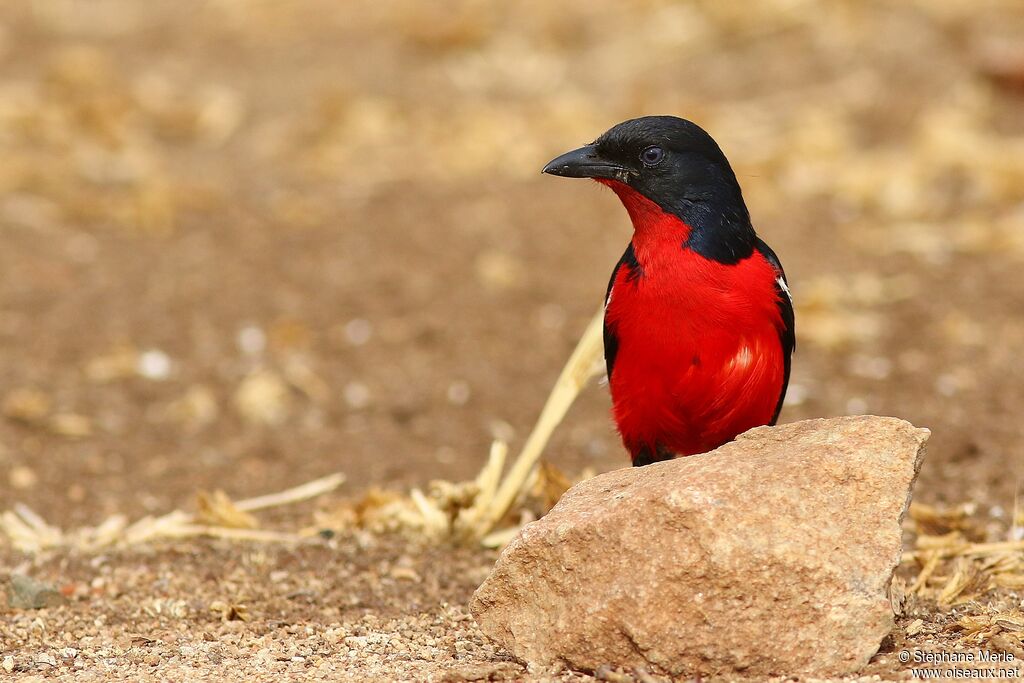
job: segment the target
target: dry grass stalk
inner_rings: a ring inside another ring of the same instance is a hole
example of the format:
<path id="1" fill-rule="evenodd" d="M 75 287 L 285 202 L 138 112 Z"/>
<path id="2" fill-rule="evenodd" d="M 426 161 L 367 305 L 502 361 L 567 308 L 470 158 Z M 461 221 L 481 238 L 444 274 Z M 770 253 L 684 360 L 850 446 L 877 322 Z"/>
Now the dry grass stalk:
<path id="1" fill-rule="evenodd" d="M 298 534 L 256 528 L 258 522 L 247 512 L 295 503 L 332 491 L 344 482 L 344 475 L 336 473 L 279 493 L 233 502 L 221 490 L 212 494 L 200 493 L 198 497 L 199 510 L 195 515 L 177 509 L 159 517 L 146 516 L 130 524 L 123 515 L 114 515 L 96 527 L 86 527 L 66 532 L 48 524 L 36 513 L 22 504 L 15 505 L 13 511 L 6 511 L 0 518 L 0 529 L 18 550 L 35 553 L 61 547 L 90 551 L 116 545 L 131 545 L 166 538 L 205 536 L 235 540 L 266 542 L 288 542 L 302 540 Z"/>
<path id="2" fill-rule="evenodd" d="M 980 594 L 988 590 L 989 584 L 989 576 L 987 572 L 982 571 L 978 563 L 964 557 L 958 557 L 954 564 L 953 572 L 939 593 L 937 601 L 940 606 L 947 607 L 965 603 L 975 598 Z"/>
<path id="3" fill-rule="evenodd" d="M 948 543 L 937 543 L 935 539 L 940 537 L 924 537 L 924 547 L 904 553 L 903 562 L 912 561 L 920 557 L 936 554 L 944 558 L 949 558 L 961 555 L 966 555 L 976 557 L 985 557 L 997 555 L 1005 555 L 1010 556 L 1024 552 L 1024 540 L 1016 541 L 1003 541 L 978 543 L 956 542 L 960 539 L 950 538 Z"/>
<path id="4" fill-rule="evenodd" d="M 975 646 L 987 644 L 1001 651 L 1021 655 L 1022 636 L 1024 636 L 1024 614 L 1018 608 L 1009 611 L 986 614 L 970 614 L 962 616 L 956 624 L 964 633 L 961 639 L 962 643 Z"/>
<path id="5" fill-rule="evenodd" d="M 920 534 L 932 536 L 941 536 L 954 532 L 962 532 L 966 535 L 976 527 L 973 517 L 977 506 L 973 504 L 963 504 L 947 510 L 941 510 L 933 506 L 912 502 L 908 514 L 915 524 Z"/>
<path id="6" fill-rule="evenodd" d="M 985 538 L 999 533 L 993 530 L 985 531 L 985 526 L 977 516 L 975 506 L 964 505 L 945 511 L 928 506 L 914 504 L 910 515 L 918 532 L 913 549 L 904 553 L 903 563 L 917 563 L 919 569 L 908 590 L 909 594 L 933 600 L 940 607 L 949 608 L 981 600 L 984 595 L 995 589 L 1024 590 L 1024 540 L 990 541 Z M 1001 631 L 992 629 L 990 623 L 973 622 L 966 616 L 960 627 L 970 632 L 977 642 L 986 641 Z"/>
<path id="7" fill-rule="evenodd" d="M 601 310 L 591 321 L 562 371 L 543 408 L 540 416 L 516 460 L 490 500 L 486 501 L 479 520 L 467 520 L 475 523 L 470 535 L 477 538 L 485 537 L 506 515 L 526 487 L 530 476 L 553 432 L 588 381 L 600 373 L 603 344 L 602 330 L 603 314 Z"/>
<path id="8" fill-rule="evenodd" d="M 907 592 L 911 594 L 921 594 L 925 588 L 929 579 L 938 567 L 942 556 L 935 554 L 930 554 L 926 559 L 917 577 L 914 582 L 909 588 Z"/>
<path id="9" fill-rule="evenodd" d="M 243 500 L 235 502 L 235 507 L 241 511 L 249 512 L 274 507 L 278 507 L 310 499 L 335 490 L 345 482 L 345 475 L 341 473 L 335 473 L 280 492 Z"/>
<path id="10" fill-rule="evenodd" d="M 254 516 L 239 509 L 230 499 L 224 491 L 218 489 L 211 494 L 205 491 L 199 491 L 197 495 L 197 508 L 196 519 L 206 525 L 232 528 L 251 529 L 256 529 L 260 525 Z"/>

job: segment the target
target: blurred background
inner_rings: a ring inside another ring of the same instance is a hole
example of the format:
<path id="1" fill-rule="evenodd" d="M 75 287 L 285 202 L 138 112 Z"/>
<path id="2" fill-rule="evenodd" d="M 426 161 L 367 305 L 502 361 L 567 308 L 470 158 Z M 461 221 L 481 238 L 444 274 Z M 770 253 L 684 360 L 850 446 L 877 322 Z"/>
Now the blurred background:
<path id="1" fill-rule="evenodd" d="M 0 19 L 0 499 L 25 502 L 56 524 L 95 523 L 112 513 L 163 512 L 190 500 L 197 488 L 222 487 L 235 496 L 275 490 L 341 469 L 349 476 L 348 491 L 473 477 L 495 435 L 520 445 L 578 336 L 601 303 L 609 273 L 630 238 L 629 221 L 613 195 L 597 186 L 540 176 L 541 165 L 621 120 L 649 113 L 692 118 L 715 136 L 735 166 L 759 234 L 782 256 L 797 304 L 798 349 L 783 421 L 851 413 L 896 414 L 934 431 L 917 498 L 1012 508 L 1024 459 L 1024 8 L 1018 0 L 716 1 L 337 2 L 333 0 L 4 0 Z M 628 463 L 610 422 L 606 389 L 594 385 L 570 412 L 546 457 L 569 474 Z"/>

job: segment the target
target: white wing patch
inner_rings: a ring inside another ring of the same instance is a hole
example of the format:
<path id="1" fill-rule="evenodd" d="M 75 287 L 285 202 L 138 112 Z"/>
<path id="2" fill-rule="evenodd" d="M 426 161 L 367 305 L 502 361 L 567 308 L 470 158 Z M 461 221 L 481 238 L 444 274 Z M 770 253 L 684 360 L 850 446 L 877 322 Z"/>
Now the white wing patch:
<path id="1" fill-rule="evenodd" d="M 792 304 L 792 296 L 788 285 L 783 276 L 779 275 L 777 278 L 776 282 L 780 289 L 784 292 L 786 296 Z"/>
<path id="2" fill-rule="evenodd" d="M 726 365 L 726 369 L 730 371 L 737 369 L 743 369 L 747 368 L 752 364 L 754 357 L 753 351 L 750 346 L 744 343 Z"/>
<path id="3" fill-rule="evenodd" d="M 611 302 L 612 301 L 613 285 L 609 288 L 609 289 L 607 297 L 605 303 L 605 309 L 607 309 Z"/>

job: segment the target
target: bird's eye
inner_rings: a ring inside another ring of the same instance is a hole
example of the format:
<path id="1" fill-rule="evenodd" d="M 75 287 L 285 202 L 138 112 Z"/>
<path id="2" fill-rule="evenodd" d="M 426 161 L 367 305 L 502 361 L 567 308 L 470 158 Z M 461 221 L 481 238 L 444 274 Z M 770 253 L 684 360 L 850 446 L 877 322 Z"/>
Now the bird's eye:
<path id="1" fill-rule="evenodd" d="M 664 153 L 663 149 L 657 146 L 650 146 L 643 151 L 640 156 L 642 162 L 648 166 L 654 166 L 661 162 L 664 157 Z"/>

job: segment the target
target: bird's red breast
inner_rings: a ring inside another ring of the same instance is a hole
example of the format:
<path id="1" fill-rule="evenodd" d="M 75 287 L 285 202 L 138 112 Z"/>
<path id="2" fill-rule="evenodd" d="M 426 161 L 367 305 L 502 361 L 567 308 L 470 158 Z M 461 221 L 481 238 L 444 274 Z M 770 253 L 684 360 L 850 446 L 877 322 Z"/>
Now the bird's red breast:
<path id="1" fill-rule="evenodd" d="M 670 454 L 687 455 L 709 451 L 750 428 L 774 422 L 786 382 L 788 350 L 783 348 L 785 325 L 780 308 L 780 270 L 759 250 L 733 264 L 707 258 L 686 246 L 691 227 L 621 181 L 602 179 L 622 200 L 635 228 L 631 246 L 610 282 L 605 318 L 606 344 L 614 343 L 608 365 L 614 417 L 623 439 L 635 462 L 662 459 Z"/>

